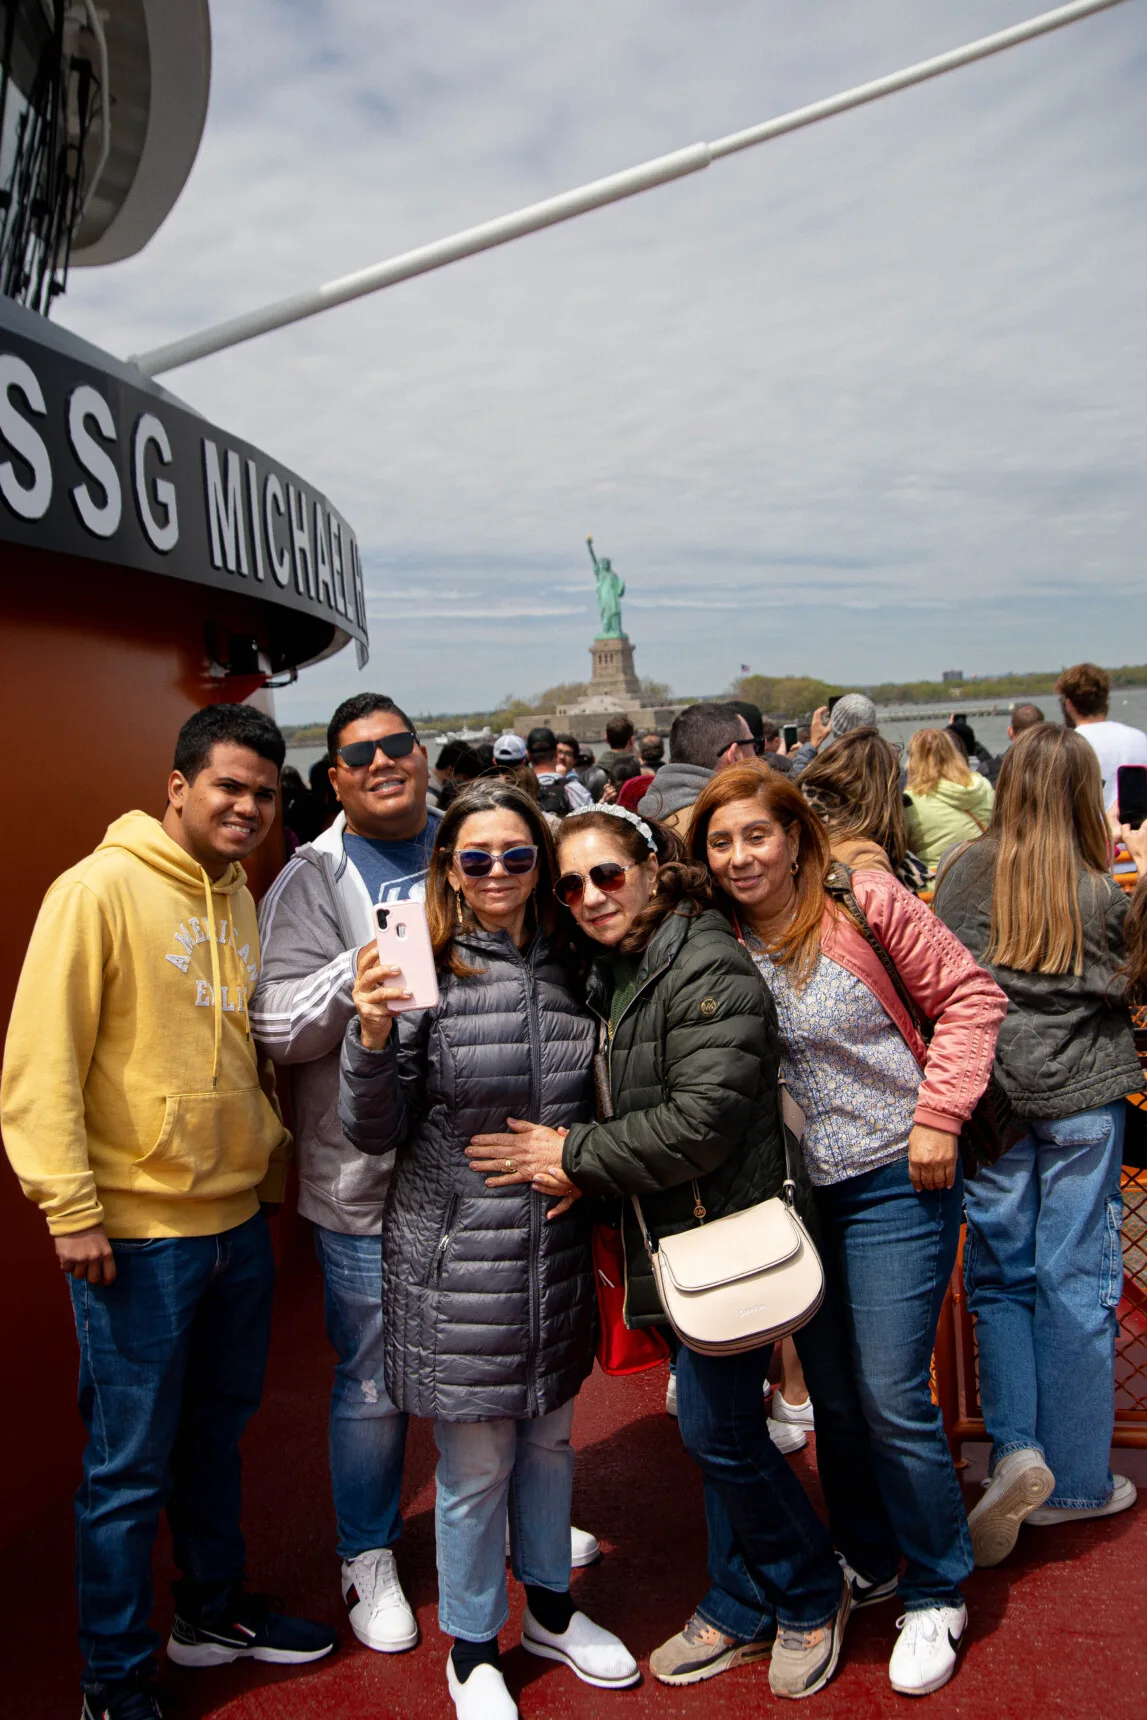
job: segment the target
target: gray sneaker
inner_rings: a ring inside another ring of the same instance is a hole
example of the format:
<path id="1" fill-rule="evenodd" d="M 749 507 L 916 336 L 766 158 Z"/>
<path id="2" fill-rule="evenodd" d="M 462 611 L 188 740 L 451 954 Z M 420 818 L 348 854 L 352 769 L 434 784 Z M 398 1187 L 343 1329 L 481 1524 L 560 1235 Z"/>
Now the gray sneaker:
<path id="1" fill-rule="evenodd" d="M 1021 1525 L 1048 1499 L 1055 1486 L 1054 1476 L 1039 1451 L 1025 1447 L 1008 1454 L 997 1463 L 983 1496 L 968 1515 L 968 1522 L 976 1566 L 981 1568 L 997 1566 L 1014 1549 Z"/>
<path id="2" fill-rule="evenodd" d="M 654 1651 L 650 1659 L 650 1670 L 659 1681 L 668 1685 L 688 1685 L 708 1679 L 734 1667 L 762 1659 L 771 1650 L 771 1640 L 761 1640 L 745 1643 L 724 1634 L 694 1614 L 679 1633 Z"/>
<path id="3" fill-rule="evenodd" d="M 838 1663 L 844 1632 L 851 1611 L 852 1595 L 850 1584 L 844 1581 L 837 1615 L 826 1625 L 810 1631 L 783 1625 L 779 1626 L 772 1653 L 769 1671 L 770 1690 L 776 1697 L 798 1699 L 810 1696 L 820 1690 L 831 1678 Z"/>

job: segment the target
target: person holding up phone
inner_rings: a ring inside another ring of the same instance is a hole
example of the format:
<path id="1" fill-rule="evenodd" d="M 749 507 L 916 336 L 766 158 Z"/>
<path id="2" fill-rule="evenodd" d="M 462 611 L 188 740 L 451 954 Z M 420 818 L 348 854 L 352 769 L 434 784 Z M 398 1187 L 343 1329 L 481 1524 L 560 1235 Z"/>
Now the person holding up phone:
<path id="1" fill-rule="evenodd" d="M 375 943 L 361 950 L 341 1063 L 340 1119 L 348 1139 L 366 1154 L 398 1153 L 382 1226 L 384 1364 L 385 1388 L 399 1412 L 433 1417 L 438 1450 L 436 1523 L 440 1628 L 454 1638 L 446 1679 L 460 1720 L 512 1720 L 518 1711 L 501 1678 L 497 1636 L 506 1623 L 505 1523 L 510 1508 L 512 1568 L 528 1594 L 521 1644 L 530 1653 L 566 1664 L 587 1684 L 620 1689 L 638 1681 L 637 1664 L 620 1641 L 576 1610 L 570 1596 L 571 1430 L 575 1395 L 593 1365 L 595 1304 L 587 1217 L 574 1198 L 553 1199 L 527 1184 L 491 1189 L 472 1174 L 465 1149 L 473 1134 L 506 1127 L 509 1118 L 562 1130 L 592 1115 L 593 1022 L 575 995 L 557 943 L 553 847 L 546 821 L 530 798 L 508 785 L 484 781 L 458 795 L 436 834 L 426 891 L 427 929 L 437 969 L 438 1002 L 428 1008 L 415 960 L 385 961 Z M 378 935 L 386 951 L 417 948 L 415 926 L 399 941 L 389 921 Z"/>
<path id="2" fill-rule="evenodd" d="M 934 912 L 990 972 L 1009 999 L 997 1046 L 997 1073 L 1019 1115 L 1029 1119 L 1029 1134 L 965 1187 L 967 1235 L 964 1266 L 969 1305 L 977 1318 L 980 1394 L 993 1449 L 990 1484 L 968 1519 L 977 1565 L 996 1565 L 1012 1551 L 1022 1525 L 1050 1526 L 1112 1515 L 1135 1503 L 1136 1487 L 1108 1469 L 1114 1414 L 1116 1311 L 1123 1283 L 1120 1181 L 1127 1094 L 1143 1089 L 1126 997 L 1125 936 L 1128 900 L 1111 876 L 1099 760 L 1083 736 L 1042 723 L 1021 733 L 1002 759 L 991 831 L 958 851 L 940 871 Z M 1064 1391 L 1064 1358 L 1070 1358 L 1071 1391 Z"/>

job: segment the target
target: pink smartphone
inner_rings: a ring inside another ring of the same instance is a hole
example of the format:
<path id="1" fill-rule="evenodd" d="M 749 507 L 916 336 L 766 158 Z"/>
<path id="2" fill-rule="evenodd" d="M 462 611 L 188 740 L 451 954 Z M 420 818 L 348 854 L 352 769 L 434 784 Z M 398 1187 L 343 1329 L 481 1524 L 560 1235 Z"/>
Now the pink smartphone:
<path id="1" fill-rule="evenodd" d="M 409 999 L 392 1001 L 389 1005 L 392 1014 L 435 1007 L 439 1001 L 439 988 L 424 904 L 419 901 L 407 900 L 378 906 L 374 909 L 377 927 L 376 939 L 381 963 L 400 968 L 404 987 L 412 993 Z"/>

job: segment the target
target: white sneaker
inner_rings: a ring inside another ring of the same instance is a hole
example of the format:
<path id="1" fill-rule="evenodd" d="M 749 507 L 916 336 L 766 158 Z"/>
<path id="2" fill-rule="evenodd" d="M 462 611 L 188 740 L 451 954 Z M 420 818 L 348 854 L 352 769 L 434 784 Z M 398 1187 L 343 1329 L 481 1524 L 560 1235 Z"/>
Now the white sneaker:
<path id="1" fill-rule="evenodd" d="M 595 1536 L 588 1532 L 571 1525 L 570 1531 L 571 1545 L 571 1568 L 578 1569 L 593 1565 L 602 1558 L 602 1550 Z M 505 1555 L 508 1560 L 512 1553 L 509 1522 L 507 1517 L 505 1537 Z"/>
<path id="2" fill-rule="evenodd" d="M 571 1525 L 570 1533 L 571 1539 L 571 1567 L 575 1569 L 584 1568 L 598 1562 L 602 1556 L 602 1550 L 595 1536 L 588 1532 Z"/>
<path id="3" fill-rule="evenodd" d="M 793 1404 L 786 1400 L 778 1386 L 772 1393 L 769 1408 L 770 1420 L 799 1427 L 807 1431 L 815 1431 L 814 1414 L 811 1398 L 807 1397 L 803 1403 Z"/>
<path id="4" fill-rule="evenodd" d="M 507 1689 L 501 1672 L 489 1664 L 480 1664 L 474 1668 L 464 1683 L 459 1681 L 453 1667 L 452 1656 L 447 1656 L 447 1685 L 454 1703 L 458 1720 L 519 1720 L 519 1710 Z"/>
<path id="5" fill-rule="evenodd" d="M 898 1587 L 898 1575 L 894 1575 L 879 1584 L 863 1577 L 851 1567 L 844 1554 L 837 1550 L 836 1557 L 852 1595 L 851 1611 L 855 1612 L 880 1603 L 895 1597 Z"/>
<path id="6" fill-rule="evenodd" d="M 1029 1514 L 1026 1520 L 1032 1526 L 1051 1526 L 1112 1516 L 1128 1509 L 1137 1501 L 1137 1488 L 1127 1477 L 1113 1476 L 1114 1489 L 1110 1499 L 1101 1506 L 1076 1508 L 1043 1505 Z"/>
<path id="7" fill-rule="evenodd" d="M 949 1681 L 955 1671 L 958 1651 L 967 1627 L 967 1609 L 961 1606 L 937 1606 L 910 1612 L 897 1621 L 900 1634 L 890 1659 L 889 1674 L 892 1688 L 902 1695 L 922 1696 L 936 1691 Z"/>
<path id="8" fill-rule="evenodd" d="M 1031 1447 L 1009 1453 L 997 1463 L 983 1496 L 967 1517 L 977 1568 L 996 1566 L 1013 1550 L 1022 1524 L 1051 1494 L 1055 1485 L 1054 1476 L 1039 1452 Z"/>
<path id="9" fill-rule="evenodd" d="M 778 1421 L 769 1415 L 767 1423 L 769 1436 L 778 1451 L 785 1455 L 792 1454 L 807 1447 L 807 1435 L 802 1427 L 794 1426 Z"/>
<path id="10" fill-rule="evenodd" d="M 413 1648 L 419 1641 L 419 1627 L 400 1584 L 393 1550 L 382 1548 L 371 1550 L 343 1563 L 341 1567 L 343 1596 L 349 1610 L 349 1621 L 356 1637 L 371 1649 L 387 1653 L 397 1653 Z"/>
<path id="11" fill-rule="evenodd" d="M 575 1611 L 566 1630 L 560 1634 L 547 1631 L 537 1622 L 527 1605 L 524 1617 L 521 1644 L 526 1651 L 537 1656 L 567 1664 L 584 1683 L 601 1688 L 626 1688 L 638 1682 L 640 1675 L 637 1663 L 618 1637 L 596 1625 L 583 1613 Z"/>
<path id="12" fill-rule="evenodd" d="M 670 1372 L 666 1392 L 665 1410 L 668 1415 L 676 1419 L 678 1414 L 677 1407 L 677 1384 L 675 1372 Z"/>

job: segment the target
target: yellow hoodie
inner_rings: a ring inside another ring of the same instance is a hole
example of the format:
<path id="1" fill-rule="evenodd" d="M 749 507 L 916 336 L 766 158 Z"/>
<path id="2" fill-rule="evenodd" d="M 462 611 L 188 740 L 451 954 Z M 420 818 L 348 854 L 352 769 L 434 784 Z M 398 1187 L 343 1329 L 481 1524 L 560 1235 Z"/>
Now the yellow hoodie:
<path id="1" fill-rule="evenodd" d="M 135 810 L 114 822 L 96 851 L 55 881 L 41 906 L 22 970 L 7 1036 L 0 1101 L 5 1148 L 28 1198 L 40 1205 L 54 1234 L 71 1234 L 102 1222 L 113 1239 L 208 1235 L 231 1229 L 257 1212 L 259 1200 L 281 1200 L 290 1140 L 278 1111 L 269 1064 L 261 1075 L 246 1010 L 259 970 L 259 946 L 254 904 L 238 863 L 215 884 L 154 818 Z"/>

